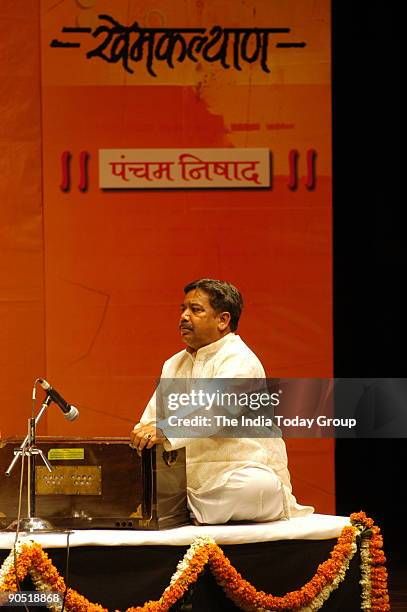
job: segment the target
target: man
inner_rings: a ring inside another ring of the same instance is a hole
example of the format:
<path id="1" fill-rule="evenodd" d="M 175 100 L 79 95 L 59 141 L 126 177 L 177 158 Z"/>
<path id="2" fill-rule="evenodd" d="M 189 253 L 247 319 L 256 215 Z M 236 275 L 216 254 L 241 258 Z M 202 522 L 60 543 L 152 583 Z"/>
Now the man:
<path id="1" fill-rule="evenodd" d="M 232 520 L 270 521 L 313 512 L 312 508 L 299 506 L 292 494 L 284 441 L 280 438 L 221 438 L 217 437 L 177 438 L 166 436 L 156 426 L 157 418 L 157 396 L 155 392 L 146 408 L 140 421 L 131 432 L 132 445 L 139 451 L 161 442 L 168 451 L 186 446 L 188 504 L 199 523 L 222 524 Z M 265 372 L 258 358 L 236 333 L 243 305 L 242 297 L 237 288 L 227 282 L 209 279 L 202 279 L 189 283 L 185 288 L 179 324 L 181 336 L 187 347 L 164 363 L 161 379 L 181 378 L 186 379 L 265 379 Z"/>

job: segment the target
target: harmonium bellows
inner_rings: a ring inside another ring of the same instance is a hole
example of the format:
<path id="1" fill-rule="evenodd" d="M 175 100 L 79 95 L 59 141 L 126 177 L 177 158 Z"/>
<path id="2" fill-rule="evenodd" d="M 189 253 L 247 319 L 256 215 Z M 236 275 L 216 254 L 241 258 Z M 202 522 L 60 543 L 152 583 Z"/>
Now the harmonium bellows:
<path id="1" fill-rule="evenodd" d="M 36 458 L 35 473 L 35 515 L 48 520 L 55 528 L 68 529 L 164 529 L 186 524 L 190 521 L 187 507 L 186 484 L 185 449 L 167 452 L 160 444 L 139 454 L 130 446 L 128 438 L 94 438 L 90 439 L 37 437 L 36 444 L 48 459 L 54 469 L 50 472 L 40 459 Z M 9 477 L 5 473 L 22 439 L 0 439 L 0 528 L 5 529 L 17 516 L 21 464 L 18 463 Z M 22 501 L 22 516 L 26 516 L 27 497 L 25 477 Z"/>

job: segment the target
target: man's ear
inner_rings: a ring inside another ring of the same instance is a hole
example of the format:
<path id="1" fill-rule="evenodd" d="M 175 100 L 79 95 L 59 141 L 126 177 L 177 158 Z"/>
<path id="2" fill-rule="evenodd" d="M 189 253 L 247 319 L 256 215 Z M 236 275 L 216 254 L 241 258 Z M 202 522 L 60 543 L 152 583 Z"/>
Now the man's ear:
<path id="1" fill-rule="evenodd" d="M 218 315 L 219 319 L 218 326 L 219 331 L 226 331 L 230 324 L 231 316 L 229 312 L 222 312 Z"/>

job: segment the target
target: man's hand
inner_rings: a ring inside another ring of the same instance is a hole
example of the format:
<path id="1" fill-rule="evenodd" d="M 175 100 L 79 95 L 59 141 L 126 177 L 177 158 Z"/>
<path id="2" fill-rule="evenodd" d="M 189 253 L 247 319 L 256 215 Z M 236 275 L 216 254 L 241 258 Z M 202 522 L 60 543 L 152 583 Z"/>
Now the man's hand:
<path id="1" fill-rule="evenodd" d="M 161 444 L 167 439 L 164 435 L 160 429 L 156 428 L 156 424 L 152 424 L 144 425 L 138 422 L 130 434 L 131 445 L 138 451 L 141 452 L 145 448 L 151 449 L 155 444 Z"/>

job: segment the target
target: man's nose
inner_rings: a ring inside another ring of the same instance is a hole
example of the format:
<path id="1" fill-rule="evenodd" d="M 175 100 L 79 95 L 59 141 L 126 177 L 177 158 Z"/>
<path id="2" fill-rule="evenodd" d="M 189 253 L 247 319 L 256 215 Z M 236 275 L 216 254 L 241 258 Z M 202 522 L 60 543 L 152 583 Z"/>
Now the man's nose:
<path id="1" fill-rule="evenodd" d="M 189 318 L 189 313 L 188 309 L 185 309 L 181 314 L 180 320 L 183 321 L 187 321 Z"/>

